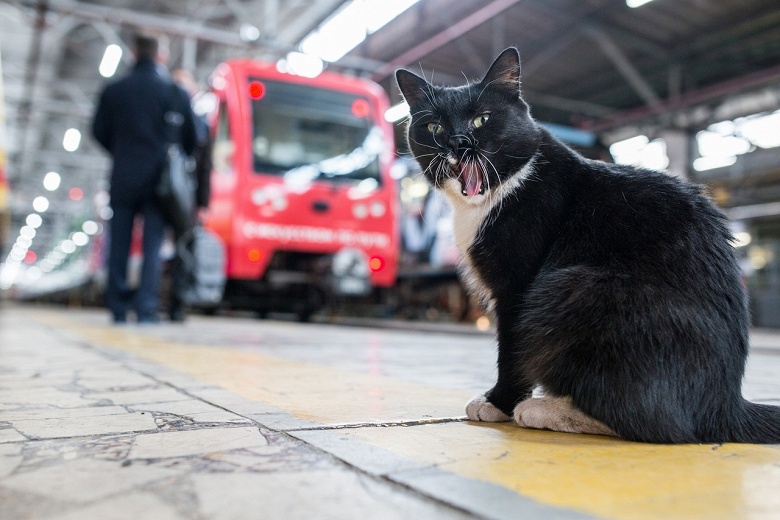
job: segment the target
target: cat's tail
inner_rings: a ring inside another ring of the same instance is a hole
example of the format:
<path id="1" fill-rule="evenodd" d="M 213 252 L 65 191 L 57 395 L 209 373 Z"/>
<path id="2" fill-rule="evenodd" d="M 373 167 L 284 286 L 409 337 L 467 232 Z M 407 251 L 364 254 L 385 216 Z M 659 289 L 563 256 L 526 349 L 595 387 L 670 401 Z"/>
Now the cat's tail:
<path id="1" fill-rule="evenodd" d="M 780 407 L 755 403 L 744 401 L 744 412 L 740 418 L 736 429 L 734 441 L 739 442 L 762 444 L 780 444 Z"/>

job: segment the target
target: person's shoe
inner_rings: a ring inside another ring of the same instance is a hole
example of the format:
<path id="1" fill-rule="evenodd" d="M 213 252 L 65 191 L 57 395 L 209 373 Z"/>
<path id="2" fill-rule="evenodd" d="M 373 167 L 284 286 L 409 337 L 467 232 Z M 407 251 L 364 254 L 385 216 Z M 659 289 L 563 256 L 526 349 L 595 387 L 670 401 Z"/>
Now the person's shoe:
<path id="1" fill-rule="evenodd" d="M 183 309 L 179 308 L 174 309 L 170 310 L 169 314 L 169 318 L 171 322 L 175 322 L 180 323 L 184 322 L 186 317 Z"/>
<path id="2" fill-rule="evenodd" d="M 118 325 L 126 324 L 127 322 L 127 318 L 126 313 L 116 312 L 112 314 L 112 320 L 113 324 Z"/>

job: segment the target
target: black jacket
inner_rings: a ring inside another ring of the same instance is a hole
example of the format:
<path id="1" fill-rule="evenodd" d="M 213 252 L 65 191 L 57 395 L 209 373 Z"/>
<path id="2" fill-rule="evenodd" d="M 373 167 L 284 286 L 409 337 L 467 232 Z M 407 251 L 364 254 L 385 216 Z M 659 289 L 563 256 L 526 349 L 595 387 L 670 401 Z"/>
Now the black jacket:
<path id="1" fill-rule="evenodd" d="M 193 115 L 187 93 L 181 87 L 175 87 L 168 76 L 159 72 L 154 62 L 145 60 L 137 63 L 128 75 L 106 86 L 101 95 L 92 126 L 94 138 L 113 156 L 110 193 L 112 205 L 132 205 L 152 195 L 159 176 L 166 150 L 166 127 L 163 114 L 170 109 L 183 114 L 184 120 L 181 130 L 181 146 L 187 154 L 192 154 L 197 141 Z"/>

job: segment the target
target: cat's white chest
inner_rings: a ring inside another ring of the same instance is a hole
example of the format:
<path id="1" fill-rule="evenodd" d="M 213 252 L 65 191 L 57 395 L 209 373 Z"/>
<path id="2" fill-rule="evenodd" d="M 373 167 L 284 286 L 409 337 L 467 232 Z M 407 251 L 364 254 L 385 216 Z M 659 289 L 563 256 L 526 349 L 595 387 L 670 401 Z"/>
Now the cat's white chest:
<path id="1" fill-rule="evenodd" d="M 453 229 L 455 242 L 462 256 L 461 263 L 461 272 L 463 280 L 468 290 L 490 311 L 492 307 L 492 292 L 484 282 L 478 270 L 469 253 L 471 247 L 477 238 L 480 231 L 493 206 L 490 199 L 486 198 L 479 204 L 469 203 L 459 192 L 459 185 L 455 185 L 450 189 L 444 189 L 453 207 Z"/>
<path id="2" fill-rule="evenodd" d="M 480 229 L 492 206 L 486 203 L 478 206 L 469 205 L 458 201 L 454 201 L 453 216 L 453 228 L 455 240 L 458 247 L 462 254 L 466 255 L 477 236 Z"/>
<path id="3" fill-rule="evenodd" d="M 477 208 L 471 207 L 463 208 L 460 212 L 456 209 L 453 216 L 453 224 L 456 243 L 462 255 L 461 268 L 462 277 L 469 292 L 476 297 L 488 312 L 492 312 L 494 305 L 492 292 L 483 279 L 475 263 L 469 253 L 470 248 L 476 239 L 481 228 L 490 210 L 490 206 L 486 204 Z"/>

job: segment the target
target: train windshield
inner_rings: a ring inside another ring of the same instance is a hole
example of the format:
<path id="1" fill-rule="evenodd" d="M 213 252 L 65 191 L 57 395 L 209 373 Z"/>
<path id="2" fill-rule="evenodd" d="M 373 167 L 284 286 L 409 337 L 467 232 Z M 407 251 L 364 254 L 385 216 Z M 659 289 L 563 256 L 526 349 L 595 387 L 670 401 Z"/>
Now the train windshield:
<path id="1" fill-rule="evenodd" d="M 248 87 L 252 103 L 252 119 L 253 131 L 252 144 L 254 171 L 258 173 L 284 175 L 286 180 L 297 183 L 305 183 L 316 179 L 349 182 L 366 181 L 380 183 L 379 157 L 385 146 L 381 130 L 373 122 L 370 104 L 365 98 L 351 94 L 289 83 L 250 79 Z"/>

